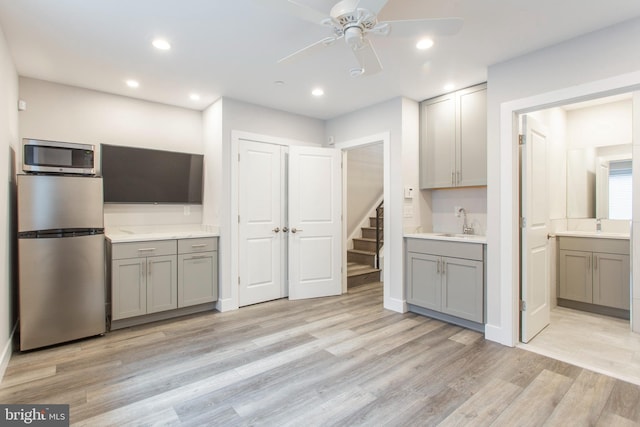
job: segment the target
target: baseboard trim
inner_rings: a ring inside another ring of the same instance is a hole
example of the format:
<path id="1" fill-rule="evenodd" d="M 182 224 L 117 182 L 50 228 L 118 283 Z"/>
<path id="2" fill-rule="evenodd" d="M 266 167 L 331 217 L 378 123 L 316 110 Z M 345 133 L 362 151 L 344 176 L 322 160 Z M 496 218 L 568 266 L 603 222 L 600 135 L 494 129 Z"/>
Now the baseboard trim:
<path id="1" fill-rule="evenodd" d="M 406 301 L 401 300 L 389 297 L 384 299 L 384 308 L 390 310 L 400 313 L 406 313 L 408 310 Z"/>
<path id="2" fill-rule="evenodd" d="M 116 320 L 112 320 L 111 325 L 109 330 L 112 331 L 119 329 L 130 327 L 162 320 L 167 320 L 191 314 L 214 311 L 215 307 L 214 303 L 205 303 L 197 305 L 173 310 L 169 310 L 145 315 L 135 317 Z"/>
<path id="3" fill-rule="evenodd" d="M 0 384 L 4 378 L 5 371 L 11 358 L 13 351 L 13 346 L 14 336 L 17 329 L 18 323 L 16 322 L 4 347 L 0 361 Z"/>
<path id="4" fill-rule="evenodd" d="M 228 298 L 226 299 L 219 299 L 216 304 L 216 308 L 219 312 L 223 312 L 235 310 L 239 309 L 238 305 L 233 303 L 232 299 Z"/>
<path id="5" fill-rule="evenodd" d="M 506 337 L 504 328 L 489 324 L 485 324 L 485 339 L 507 346 L 512 347 L 516 346 L 510 337 Z"/>

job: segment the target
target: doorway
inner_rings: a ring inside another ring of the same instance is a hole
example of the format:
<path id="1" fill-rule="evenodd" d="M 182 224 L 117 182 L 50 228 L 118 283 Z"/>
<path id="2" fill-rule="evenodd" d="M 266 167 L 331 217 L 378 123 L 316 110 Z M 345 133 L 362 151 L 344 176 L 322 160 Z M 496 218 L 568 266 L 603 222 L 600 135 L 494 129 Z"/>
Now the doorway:
<path id="1" fill-rule="evenodd" d="M 364 284 L 382 281 L 381 273 L 384 227 L 383 229 L 384 209 L 383 191 L 384 187 L 384 166 L 383 143 L 381 141 L 343 150 L 343 167 L 345 203 L 344 208 L 347 233 L 346 247 L 347 257 L 347 289 Z"/>
<path id="2" fill-rule="evenodd" d="M 605 97 L 528 112 L 521 116 L 521 126 L 527 135 L 520 149 L 522 156 L 519 171 L 521 185 L 521 217 L 526 218 L 521 227 L 520 248 L 520 298 L 524 301 L 519 324 L 521 347 L 603 373 L 640 384 L 640 361 L 629 355 L 640 354 L 640 335 L 631 332 L 630 321 L 604 315 L 611 312 L 597 304 L 593 290 L 593 304 L 574 305 L 571 300 L 566 300 L 566 282 L 567 268 L 559 259 L 563 252 L 558 242 L 565 236 L 594 236 L 598 238 L 623 238 L 625 234 L 629 243 L 631 216 L 631 192 L 625 193 L 627 206 L 620 208 L 610 191 L 617 192 L 622 187 L 616 182 L 617 176 L 601 173 L 610 166 L 626 165 L 620 174 L 631 173 L 632 141 L 632 94 L 628 93 L 609 97 Z M 529 242 L 534 240 L 535 233 L 529 228 L 539 226 L 549 238 L 538 239 L 534 251 Z M 536 309 L 546 304 L 546 320 L 535 320 Z M 539 136 L 528 136 L 532 128 L 534 135 L 541 128 L 546 140 L 541 145 Z M 587 265 L 595 269 L 598 260 L 595 256 Z M 545 209 L 535 219 L 532 213 L 537 208 Z M 632 281 L 628 280 L 626 290 L 628 299 L 632 286 Z M 627 298 L 626 312 L 628 316 L 630 306 Z M 630 176 L 621 180 L 630 184 Z M 545 255 L 538 259 L 532 253 Z M 532 181 L 539 184 L 537 188 L 531 185 Z M 618 315 L 625 310 L 613 311 Z M 612 215 L 607 215 L 611 206 Z"/>

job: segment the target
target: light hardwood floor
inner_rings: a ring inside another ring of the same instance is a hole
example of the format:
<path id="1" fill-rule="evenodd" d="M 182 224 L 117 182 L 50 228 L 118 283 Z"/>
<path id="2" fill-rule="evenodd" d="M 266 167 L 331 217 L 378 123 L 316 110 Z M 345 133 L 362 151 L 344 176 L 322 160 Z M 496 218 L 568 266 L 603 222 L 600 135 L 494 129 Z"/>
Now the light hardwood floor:
<path id="1" fill-rule="evenodd" d="M 213 313 L 117 331 L 102 337 L 13 356 L 0 387 L 0 403 L 69 403 L 72 425 L 101 426 L 149 425 L 300 426 L 328 425 L 453 426 L 583 425 L 628 426 L 640 424 L 640 387 L 531 352 L 486 341 L 480 334 L 414 314 L 400 314 L 382 309 L 382 285 L 377 283 L 354 287 L 344 296 L 302 301 L 279 300 L 224 313 Z"/>
<path id="2" fill-rule="evenodd" d="M 640 335 L 630 331 L 630 321 L 561 307 L 556 307 L 551 312 L 551 323 L 537 336 L 527 344 L 521 344 L 522 348 L 551 357 L 640 385 Z"/>

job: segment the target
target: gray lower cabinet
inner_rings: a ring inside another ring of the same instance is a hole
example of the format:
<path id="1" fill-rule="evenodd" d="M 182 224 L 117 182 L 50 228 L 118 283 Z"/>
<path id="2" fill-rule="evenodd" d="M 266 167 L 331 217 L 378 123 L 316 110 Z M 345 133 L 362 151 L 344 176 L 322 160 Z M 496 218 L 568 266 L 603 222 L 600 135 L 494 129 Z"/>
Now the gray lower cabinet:
<path id="1" fill-rule="evenodd" d="M 625 310 L 630 310 L 630 271 L 629 240 L 594 238 L 572 237 L 559 237 L 559 278 L 558 297 L 561 305 L 563 300 L 573 301 Z"/>
<path id="2" fill-rule="evenodd" d="M 177 247 L 174 239 L 164 241 L 120 243 L 112 245 L 111 252 L 112 319 L 115 320 L 173 309 L 177 308 Z"/>
<path id="3" fill-rule="evenodd" d="M 138 242 L 110 243 L 108 248 L 110 267 L 112 318 L 115 321 L 214 302 L 218 299 L 218 239 L 214 237 L 178 239 Z"/>
<path id="4" fill-rule="evenodd" d="M 480 323 L 484 322 L 484 251 L 483 244 L 406 238 L 406 268 L 407 302 L 412 305 L 474 322 Z"/>
<path id="5" fill-rule="evenodd" d="M 211 238 L 200 238 L 196 239 L 178 239 L 178 307 L 183 307 L 216 301 L 218 296 L 217 282 L 218 272 L 217 239 Z"/>

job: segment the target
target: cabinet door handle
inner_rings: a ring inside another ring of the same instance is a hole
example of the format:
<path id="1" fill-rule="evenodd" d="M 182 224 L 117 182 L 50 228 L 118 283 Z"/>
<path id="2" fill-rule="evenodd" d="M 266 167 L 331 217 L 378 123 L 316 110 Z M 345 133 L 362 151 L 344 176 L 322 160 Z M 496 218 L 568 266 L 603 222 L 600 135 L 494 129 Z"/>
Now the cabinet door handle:
<path id="1" fill-rule="evenodd" d="M 304 231 L 302 229 L 298 229 L 294 227 L 294 228 L 291 229 L 291 233 L 295 233 Z"/>
<path id="2" fill-rule="evenodd" d="M 445 261 L 443 259 L 442 264 L 442 275 L 445 276 L 446 274 L 446 265 L 447 265 Z"/>
<path id="3" fill-rule="evenodd" d="M 460 184 L 461 178 L 461 172 L 459 171 L 457 171 L 457 180 L 456 184 Z"/>
<path id="4" fill-rule="evenodd" d="M 594 269 L 597 270 L 598 268 L 598 256 L 594 256 Z"/>
<path id="5" fill-rule="evenodd" d="M 455 173 L 453 170 L 451 173 L 451 182 L 452 186 L 455 185 Z"/>
<path id="6" fill-rule="evenodd" d="M 146 273 L 146 270 L 145 261 L 141 261 L 140 264 L 140 275 L 141 281 L 144 280 L 144 277 Z"/>
<path id="7" fill-rule="evenodd" d="M 588 257 L 587 260 L 587 270 L 590 271 L 591 269 L 591 257 Z"/>
<path id="8" fill-rule="evenodd" d="M 152 264 L 153 264 L 150 260 L 148 263 L 148 276 L 150 277 L 152 274 Z"/>
<path id="9" fill-rule="evenodd" d="M 194 248 L 198 248 L 205 247 L 207 246 L 206 242 L 205 244 L 192 244 L 191 247 Z"/>
<path id="10" fill-rule="evenodd" d="M 438 258 L 437 263 L 437 274 L 440 274 L 440 261 Z"/>
<path id="11" fill-rule="evenodd" d="M 137 250 L 141 252 L 144 251 L 153 251 L 157 248 L 153 247 L 149 247 L 151 248 L 140 248 Z"/>

